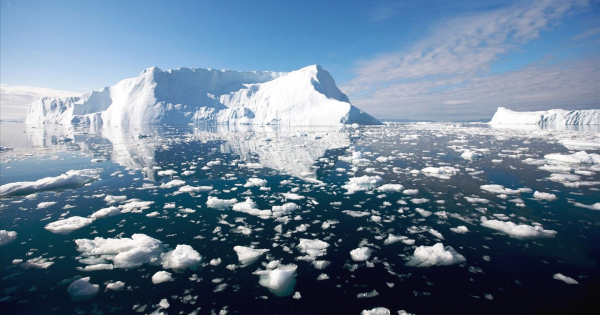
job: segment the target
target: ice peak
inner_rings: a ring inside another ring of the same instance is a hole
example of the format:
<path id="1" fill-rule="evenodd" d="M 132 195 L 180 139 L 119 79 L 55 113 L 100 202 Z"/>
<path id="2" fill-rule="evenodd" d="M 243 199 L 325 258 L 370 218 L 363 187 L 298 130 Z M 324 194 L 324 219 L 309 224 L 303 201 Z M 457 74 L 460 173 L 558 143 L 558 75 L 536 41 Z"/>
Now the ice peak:
<path id="1" fill-rule="evenodd" d="M 150 67 L 142 71 L 141 75 L 148 73 L 152 74 L 154 73 L 161 72 L 163 71 L 159 68 L 155 66 L 151 67 Z"/>

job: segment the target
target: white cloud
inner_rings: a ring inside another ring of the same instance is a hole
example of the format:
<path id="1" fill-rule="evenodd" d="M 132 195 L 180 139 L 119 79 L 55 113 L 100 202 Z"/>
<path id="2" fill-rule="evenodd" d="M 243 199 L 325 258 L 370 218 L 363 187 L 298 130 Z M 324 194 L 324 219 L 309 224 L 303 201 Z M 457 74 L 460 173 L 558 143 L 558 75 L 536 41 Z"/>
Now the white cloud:
<path id="1" fill-rule="evenodd" d="M 597 58 L 582 60 L 546 60 L 531 64 L 519 70 L 490 75 L 491 66 L 502 55 L 515 50 L 521 45 L 539 37 L 541 31 L 548 30 L 562 18 L 588 5 L 585 1 L 557 1 L 549 0 L 517 5 L 511 7 L 448 20 L 436 25 L 430 35 L 407 50 L 378 56 L 372 59 L 360 62 L 355 70 L 357 76 L 341 88 L 351 97 L 353 103 L 376 117 L 389 117 L 448 120 L 490 117 L 499 105 L 521 110 L 536 110 L 554 107 L 574 109 L 598 107 L 600 78 Z"/>
<path id="2" fill-rule="evenodd" d="M 51 89 L 19 85 L 12 85 L 0 84 L 0 119 L 24 119 L 27 114 L 28 106 L 33 102 L 43 97 L 65 97 L 82 95 L 82 93 L 63 91 Z"/>

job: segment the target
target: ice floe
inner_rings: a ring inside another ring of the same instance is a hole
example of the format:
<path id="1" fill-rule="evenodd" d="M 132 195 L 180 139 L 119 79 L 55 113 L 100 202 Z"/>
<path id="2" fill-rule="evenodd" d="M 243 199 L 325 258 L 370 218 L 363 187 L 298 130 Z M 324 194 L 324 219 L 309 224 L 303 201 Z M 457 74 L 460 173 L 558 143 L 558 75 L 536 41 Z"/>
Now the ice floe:
<path id="1" fill-rule="evenodd" d="M 5 245 L 13 241 L 17 238 L 18 233 L 14 231 L 0 230 L 0 246 Z"/>
<path id="2" fill-rule="evenodd" d="M 158 271 L 152 276 L 151 280 L 153 284 L 159 284 L 164 282 L 173 281 L 172 274 L 168 272 L 164 271 Z"/>
<path id="3" fill-rule="evenodd" d="M 268 288 L 273 294 L 280 297 L 285 296 L 291 295 L 293 293 L 296 282 L 295 277 L 296 273 L 297 265 L 293 264 L 286 265 L 279 265 L 276 269 L 272 270 L 254 272 L 259 275 L 260 275 L 259 284 L 264 287 Z"/>
<path id="4" fill-rule="evenodd" d="M 524 224 L 520 224 L 518 225 L 512 222 L 508 222 L 496 220 L 490 220 L 485 217 L 481 217 L 481 225 L 485 227 L 499 231 L 504 233 L 514 238 L 523 240 L 539 238 L 553 238 L 557 233 L 556 231 L 543 229 L 541 226 L 537 225 L 533 226 Z"/>
<path id="5" fill-rule="evenodd" d="M 84 169 L 82 170 L 72 170 L 68 171 L 64 174 L 54 177 L 48 177 L 34 181 L 9 183 L 0 186 L 0 197 L 24 195 L 51 190 L 55 190 L 81 186 L 99 179 L 99 170 L 95 169 Z"/>
<path id="6" fill-rule="evenodd" d="M 93 219 L 78 216 L 74 216 L 66 219 L 59 220 L 46 225 L 45 228 L 53 233 L 58 234 L 68 234 L 72 232 L 88 225 L 92 223 Z"/>
<path id="7" fill-rule="evenodd" d="M 88 300 L 96 296 L 99 290 L 99 284 L 90 284 L 90 277 L 84 277 L 86 278 L 81 278 L 73 281 L 69 286 L 67 290 L 68 294 L 71 296 L 71 300 L 76 301 L 83 301 Z"/>
<path id="8" fill-rule="evenodd" d="M 407 266 L 422 267 L 426 267 L 448 265 L 459 264 L 465 262 L 466 258 L 449 246 L 444 247 L 443 243 L 437 243 L 432 246 L 420 246 L 416 248 L 413 255 L 406 264 Z"/>

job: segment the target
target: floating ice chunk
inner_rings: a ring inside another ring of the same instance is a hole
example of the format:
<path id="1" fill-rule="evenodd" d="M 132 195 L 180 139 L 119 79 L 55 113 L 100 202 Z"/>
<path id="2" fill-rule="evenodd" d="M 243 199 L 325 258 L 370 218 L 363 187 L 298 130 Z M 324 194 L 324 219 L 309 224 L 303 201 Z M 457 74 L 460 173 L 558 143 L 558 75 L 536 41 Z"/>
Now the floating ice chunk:
<path id="1" fill-rule="evenodd" d="M 174 180 L 172 180 L 166 183 L 161 184 L 160 188 L 170 188 L 182 186 L 186 184 L 186 182 L 182 180 L 176 179 Z"/>
<path id="2" fill-rule="evenodd" d="M 478 203 L 482 203 L 486 204 L 490 202 L 489 200 L 483 198 L 473 197 L 465 197 L 466 200 L 470 203 L 474 204 Z"/>
<path id="3" fill-rule="evenodd" d="M 86 278 L 81 278 L 73 281 L 69 286 L 67 290 L 68 294 L 71 296 L 71 300 L 76 301 L 83 301 L 88 300 L 94 297 L 98 293 L 99 289 L 99 284 L 90 284 L 90 277 L 84 277 Z"/>
<path id="4" fill-rule="evenodd" d="M 225 208 L 237 203 L 239 201 L 238 200 L 234 198 L 230 199 L 220 199 L 216 197 L 209 196 L 207 200 L 206 205 L 211 208 Z"/>
<path id="5" fill-rule="evenodd" d="M 379 176 L 369 176 L 365 175 L 363 176 L 350 178 L 348 183 L 341 187 L 345 189 L 350 193 L 357 191 L 364 191 L 372 189 L 380 185 L 384 180 Z"/>
<path id="6" fill-rule="evenodd" d="M 174 281 L 174 280 L 171 273 L 164 271 L 158 271 L 153 275 L 151 279 L 153 284 L 158 284 L 169 281 Z"/>
<path id="7" fill-rule="evenodd" d="M 375 290 L 374 290 L 370 292 L 361 293 L 357 294 L 357 298 L 369 298 L 374 297 L 380 294 Z"/>
<path id="8" fill-rule="evenodd" d="M 566 139 L 564 140 L 560 140 L 559 143 L 560 143 L 570 150 L 577 150 L 575 149 L 584 150 L 600 150 L 600 143 L 599 141 L 595 141 L 575 140 Z"/>
<path id="9" fill-rule="evenodd" d="M 600 210 L 600 202 L 592 205 L 586 205 L 578 202 L 574 204 L 575 206 L 588 209 L 595 210 Z"/>
<path id="10" fill-rule="evenodd" d="M 109 204 L 115 203 L 122 202 L 126 200 L 127 200 L 127 196 L 119 196 L 107 195 L 104 199 L 105 202 Z"/>
<path id="11" fill-rule="evenodd" d="M 151 263 L 158 262 L 159 257 L 163 250 L 162 242 L 144 234 L 133 234 L 131 238 L 106 238 L 97 237 L 92 240 L 88 239 L 78 239 L 74 241 L 77 245 L 77 249 L 85 257 L 93 257 L 113 261 L 115 268 L 129 268 L 138 267 L 145 263 Z"/>
<path id="12" fill-rule="evenodd" d="M 407 189 L 403 191 L 403 194 L 408 195 L 414 195 L 418 194 L 418 189 Z"/>
<path id="13" fill-rule="evenodd" d="M 387 238 L 384 242 L 384 245 L 387 245 L 395 243 L 400 241 L 408 245 L 413 245 L 415 241 L 405 236 L 398 236 L 391 234 L 389 234 Z"/>
<path id="14" fill-rule="evenodd" d="M 314 258 L 322 256 L 326 254 L 326 251 L 329 246 L 330 245 L 326 242 L 316 239 L 313 240 L 300 238 L 300 241 L 297 247 L 301 252 L 311 256 L 312 260 L 314 260 Z"/>
<path id="15" fill-rule="evenodd" d="M 195 186 L 185 185 L 187 186 L 183 186 L 178 189 L 178 193 L 185 193 L 204 192 L 210 191 L 214 188 L 211 186 Z"/>
<path id="16" fill-rule="evenodd" d="M 600 155 L 596 154 L 589 154 L 585 151 L 581 151 L 573 154 L 568 155 L 556 154 L 549 154 L 544 156 L 545 159 L 570 164 L 600 164 Z"/>
<path id="17" fill-rule="evenodd" d="M 505 186 L 494 184 L 490 184 L 492 185 L 481 185 L 480 187 L 482 190 L 497 194 L 504 194 L 508 195 L 511 194 L 528 193 L 532 192 L 532 190 L 528 188 L 520 188 L 515 190 L 507 188 L 503 187 Z"/>
<path id="18" fill-rule="evenodd" d="M 420 215 L 424 217 L 428 217 L 432 215 L 432 212 L 419 208 L 416 209 L 416 210 Z"/>
<path id="19" fill-rule="evenodd" d="M 459 169 L 448 166 L 442 166 L 440 167 L 428 167 L 421 170 L 421 172 L 428 176 L 436 177 L 442 179 L 449 179 L 453 176 L 459 173 L 460 171 Z"/>
<path id="20" fill-rule="evenodd" d="M 42 209 L 47 208 L 57 203 L 57 202 L 52 201 L 50 202 L 42 202 L 38 204 L 36 208 L 38 209 Z"/>
<path id="21" fill-rule="evenodd" d="M 393 192 L 391 191 L 401 192 L 404 188 L 404 186 L 400 184 L 385 184 L 380 186 L 376 189 L 382 192 Z"/>
<path id="22" fill-rule="evenodd" d="M 161 300 L 158 305 L 160 309 L 167 309 L 171 306 L 170 305 L 167 299 L 161 299 Z"/>
<path id="23" fill-rule="evenodd" d="M 459 264 L 466 261 L 466 258 L 457 252 L 450 246 L 444 247 L 443 243 L 438 243 L 432 246 L 420 246 L 416 248 L 412 257 L 406 264 L 407 266 L 424 267 Z"/>
<path id="24" fill-rule="evenodd" d="M 568 284 L 578 284 L 578 282 L 574 279 L 570 277 L 562 275 L 561 273 L 558 273 L 553 276 L 554 279 L 562 281 Z"/>
<path id="25" fill-rule="evenodd" d="M 121 213 L 140 213 L 144 210 L 149 209 L 152 204 L 154 204 L 154 201 L 142 201 L 138 199 L 132 199 L 127 201 L 127 203 L 118 206 L 121 210 Z"/>
<path id="26" fill-rule="evenodd" d="M 282 193 L 282 194 L 286 200 L 300 200 L 305 199 L 305 196 L 302 196 L 295 193 Z"/>
<path id="27" fill-rule="evenodd" d="M 343 210 L 342 213 L 346 214 L 353 217 L 362 217 L 370 215 L 370 212 L 365 212 L 349 210 Z"/>
<path id="28" fill-rule="evenodd" d="M 463 234 L 469 232 L 468 228 L 465 226 L 459 226 L 455 228 L 450 228 L 451 231 L 455 233 Z"/>
<path id="29" fill-rule="evenodd" d="M 17 238 L 18 233 L 14 231 L 0 230 L 0 246 L 7 244 L 13 241 Z"/>
<path id="30" fill-rule="evenodd" d="M 245 202 L 243 202 L 237 203 L 233 205 L 233 210 L 245 213 L 256 216 L 264 217 L 266 218 L 271 216 L 272 214 L 271 210 L 260 210 L 256 208 L 256 204 L 251 198 L 247 198 Z"/>
<path id="31" fill-rule="evenodd" d="M 198 252 L 194 250 L 191 246 L 187 245 L 177 245 L 175 249 L 171 251 L 161 254 L 161 261 L 163 268 L 168 269 L 180 270 L 190 268 L 195 269 L 202 259 Z"/>
<path id="32" fill-rule="evenodd" d="M 433 229 L 429 229 L 428 232 L 439 239 L 444 240 L 445 240 L 441 233 L 440 234 L 437 230 Z"/>
<path id="33" fill-rule="evenodd" d="M 28 260 L 24 263 L 21 264 L 21 267 L 27 269 L 33 268 L 36 269 L 46 269 L 50 266 L 54 264 L 54 262 L 50 261 L 49 262 L 47 258 L 41 257 L 36 257 L 38 258 L 33 258 Z"/>
<path id="34" fill-rule="evenodd" d="M 115 267 L 111 264 L 95 264 L 93 265 L 89 265 L 85 267 L 76 267 L 77 270 L 86 272 L 102 270 L 111 270 Z"/>
<path id="35" fill-rule="evenodd" d="M 106 289 L 115 291 L 119 291 L 120 290 L 125 286 L 125 282 L 119 281 L 115 281 L 117 282 L 112 282 L 107 284 L 106 287 Z"/>
<path id="36" fill-rule="evenodd" d="M 482 154 L 475 151 L 470 151 L 472 150 L 466 149 L 461 155 L 462 158 L 468 160 L 473 160 L 478 159 L 483 157 L 483 155 Z"/>
<path id="37" fill-rule="evenodd" d="M 63 174 L 56 177 L 48 177 L 32 182 L 19 182 L 11 183 L 0 186 L 0 197 L 8 196 L 25 195 L 43 191 L 60 189 L 73 187 L 79 187 L 91 182 L 99 179 L 99 170 L 93 169 L 86 169 L 82 170 L 71 170 Z"/>
<path id="38" fill-rule="evenodd" d="M 315 268 L 320 270 L 325 269 L 328 265 L 329 267 L 330 261 L 320 260 L 314 260 L 312 263 Z"/>
<path id="39" fill-rule="evenodd" d="M 117 207 L 113 206 L 107 208 L 103 208 L 93 213 L 90 217 L 94 219 L 101 218 L 103 218 L 113 216 L 120 214 L 121 214 L 121 210 Z"/>
<path id="40" fill-rule="evenodd" d="M 496 220 L 489 220 L 485 217 L 481 216 L 481 225 L 504 233 L 514 238 L 520 239 L 522 240 L 540 238 L 553 238 L 558 232 L 551 230 L 545 230 L 540 226 L 533 226 L 522 224 L 518 225 L 512 222 L 507 222 Z"/>
<path id="41" fill-rule="evenodd" d="M 275 295 L 280 297 L 287 296 L 292 294 L 296 283 L 295 277 L 296 273 L 297 265 L 293 264 L 283 265 L 278 266 L 275 270 L 260 272 L 259 284 L 267 288 Z"/>
<path id="42" fill-rule="evenodd" d="M 390 310 L 384 307 L 376 307 L 370 310 L 363 310 L 361 313 L 361 315 L 389 315 L 391 314 Z"/>
<path id="43" fill-rule="evenodd" d="M 318 281 L 327 280 L 330 278 L 327 274 L 323 273 L 321 274 L 317 277 L 317 279 Z"/>
<path id="44" fill-rule="evenodd" d="M 426 203 L 430 200 L 429 199 L 423 198 L 414 198 L 410 200 L 412 201 L 411 202 L 415 204 L 421 204 Z"/>
<path id="45" fill-rule="evenodd" d="M 366 247 L 360 247 L 350 251 L 351 258 L 355 261 L 365 261 L 369 259 L 373 251 L 370 248 Z"/>
<path id="46" fill-rule="evenodd" d="M 217 266 L 221 264 L 222 260 L 219 258 L 214 259 L 210 260 L 209 264 L 213 266 Z"/>
<path id="47" fill-rule="evenodd" d="M 178 174 L 178 172 L 174 170 L 165 170 L 163 171 L 158 171 L 158 176 L 172 176 Z"/>
<path id="48" fill-rule="evenodd" d="M 249 178 L 246 184 L 244 184 L 244 187 L 248 188 L 249 187 L 259 187 L 264 186 L 268 183 L 267 182 L 265 179 L 255 178 Z"/>
<path id="49" fill-rule="evenodd" d="M 285 204 L 281 206 L 273 206 L 271 211 L 272 211 L 273 218 L 274 217 L 279 217 L 285 215 L 301 208 L 299 206 L 295 204 L 290 202 Z"/>
<path id="50" fill-rule="evenodd" d="M 72 232 L 88 225 L 92 223 L 93 219 L 75 216 L 65 219 L 61 220 L 50 223 L 45 226 L 45 228 L 53 233 L 58 234 L 68 234 Z"/>
<path id="51" fill-rule="evenodd" d="M 234 250 L 235 250 L 238 256 L 238 259 L 242 265 L 246 266 L 255 263 L 260 257 L 260 256 L 269 251 L 269 249 L 255 249 L 250 247 L 240 246 L 234 246 Z"/>
<path id="52" fill-rule="evenodd" d="M 555 195 L 551 193 L 547 193 L 536 191 L 535 191 L 533 195 L 534 198 L 538 200 L 542 200 L 553 201 L 557 199 L 559 199 Z"/>

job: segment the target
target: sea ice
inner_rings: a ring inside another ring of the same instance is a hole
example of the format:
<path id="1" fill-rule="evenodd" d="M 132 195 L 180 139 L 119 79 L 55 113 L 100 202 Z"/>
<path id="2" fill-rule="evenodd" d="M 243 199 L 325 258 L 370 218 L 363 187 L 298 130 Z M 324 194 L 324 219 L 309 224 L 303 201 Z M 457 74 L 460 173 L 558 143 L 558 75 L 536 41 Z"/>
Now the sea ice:
<path id="1" fill-rule="evenodd" d="M 360 247 L 350 251 L 350 253 L 352 260 L 357 261 L 364 261 L 368 260 L 372 253 L 374 251 L 367 247 Z"/>
<path id="2" fill-rule="evenodd" d="M 542 200 L 553 201 L 557 199 L 556 195 L 555 195 L 551 193 L 547 193 L 536 191 L 535 191 L 533 195 L 534 198 L 538 200 Z"/>
<path id="3" fill-rule="evenodd" d="M 158 284 L 169 281 L 173 281 L 172 274 L 168 272 L 164 271 L 158 271 L 153 275 L 151 279 L 153 284 Z"/>
<path id="4" fill-rule="evenodd" d="M 48 177 L 31 182 L 18 182 L 6 184 L 0 186 L 0 196 L 4 197 L 8 196 L 25 195 L 44 191 L 83 186 L 85 184 L 99 179 L 99 170 L 93 169 L 84 169 L 82 170 L 71 170 L 63 174 L 56 177 Z"/>
<path id="5" fill-rule="evenodd" d="M 114 291 L 118 291 L 122 289 L 125 285 L 125 283 L 121 281 L 115 281 L 117 282 L 113 282 L 106 284 L 106 289 Z"/>
<path id="6" fill-rule="evenodd" d="M 261 272 L 256 273 L 260 275 L 259 284 L 267 288 L 275 295 L 280 297 L 287 296 L 292 294 L 296 283 L 295 277 L 296 273 L 297 265 L 293 264 L 287 265 L 281 265 L 273 270 L 269 270 Z"/>
<path id="7" fill-rule="evenodd" d="M 544 156 L 545 159 L 569 164 L 600 164 L 600 155 L 596 154 L 589 154 L 584 151 L 580 151 L 573 154 L 568 155 L 558 154 L 548 154 Z"/>
<path id="8" fill-rule="evenodd" d="M 269 249 L 255 249 L 250 247 L 240 246 L 234 246 L 234 249 L 238 256 L 238 259 L 243 266 L 246 266 L 255 263 L 260 257 L 260 256 L 269 251 Z"/>
<path id="9" fill-rule="evenodd" d="M 562 275 L 561 273 L 558 273 L 553 276 L 554 279 L 562 281 L 568 284 L 578 284 L 578 282 L 574 279 L 570 277 Z"/>
<path id="10" fill-rule="evenodd" d="M 523 240 L 539 238 L 553 238 L 558 232 L 551 230 L 545 230 L 540 226 L 533 226 L 522 224 L 518 225 L 512 222 L 507 222 L 496 220 L 489 220 L 485 217 L 481 216 L 481 225 L 504 233 L 514 238 Z"/>
<path id="11" fill-rule="evenodd" d="M 466 261 L 466 258 L 457 252 L 450 246 L 444 247 L 443 243 L 437 243 L 432 246 L 420 246 L 416 248 L 413 255 L 406 264 L 407 266 L 424 267 L 447 265 L 459 264 Z"/>
<path id="12" fill-rule="evenodd" d="M 85 257 L 93 257 L 113 261 L 115 268 L 131 268 L 138 267 L 145 263 L 158 263 L 159 257 L 163 250 L 162 242 L 144 234 L 133 234 L 131 238 L 106 238 L 97 237 L 92 240 L 88 239 L 78 239 L 74 241 L 77 245 L 77 249 Z"/>
<path id="13" fill-rule="evenodd" d="M 98 293 L 99 289 L 99 284 L 90 284 L 90 277 L 84 277 L 86 278 L 81 278 L 73 281 L 69 286 L 67 290 L 68 294 L 71 296 L 71 300 L 76 301 L 83 301 L 88 300 L 94 297 Z"/>
<path id="14" fill-rule="evenodd" d="M 300 238 L 300 241 L 297 247 L 301 252 L 306 254 L 310 256 L 313 260 L 317 257 L 324 256 L 329 245 L 328 243 L 317 239 L 312 240 L 308 239 Z"/>
<path id="15" fill-rule="evenodd" d="M 350 178 L 348 183 L 341 187 L 349 191 L 347 193 L 352 193 L 356 191 L 362 191 L 369 190 L 378 186 L 382 183 L 383 179 L 379 176 L 371 176 L 365 175 L 361 177 L 356 177 Z"/>
<path id="16" fill-rule="evenodd" d="M 13 241 L 17 238 L 18 233 L 14 231 L 0 230 L 0 246 L 7 244 Z"/>
<path id="17" fill-rule="evenodd" d="M 58 234 L 68 234 L 72 232 L 88 225 L 92 223 L 93 219 L 75 216 L 65 219 L 61 220 L 50 223 L 45 226 L 45 228 L 53 233 Z"/>
<path id="18" fill-rule="evenodd" d="M 180 270 L 190 268 L 195 269 L 202 259 L 198 252 L 194 250 L 191 246 L 187 245 L 177 245 L 175 249 L 171 251 L 161 254 L 161 261 L 163 268 L 168 269 Z"/>
<path id="19" fill-rule="evenodd" d="M 370 310 L 363 310 L 361 313 L 361 315 L 391 315 L 390 310 L 384 307 L 376 307 Z"/>

